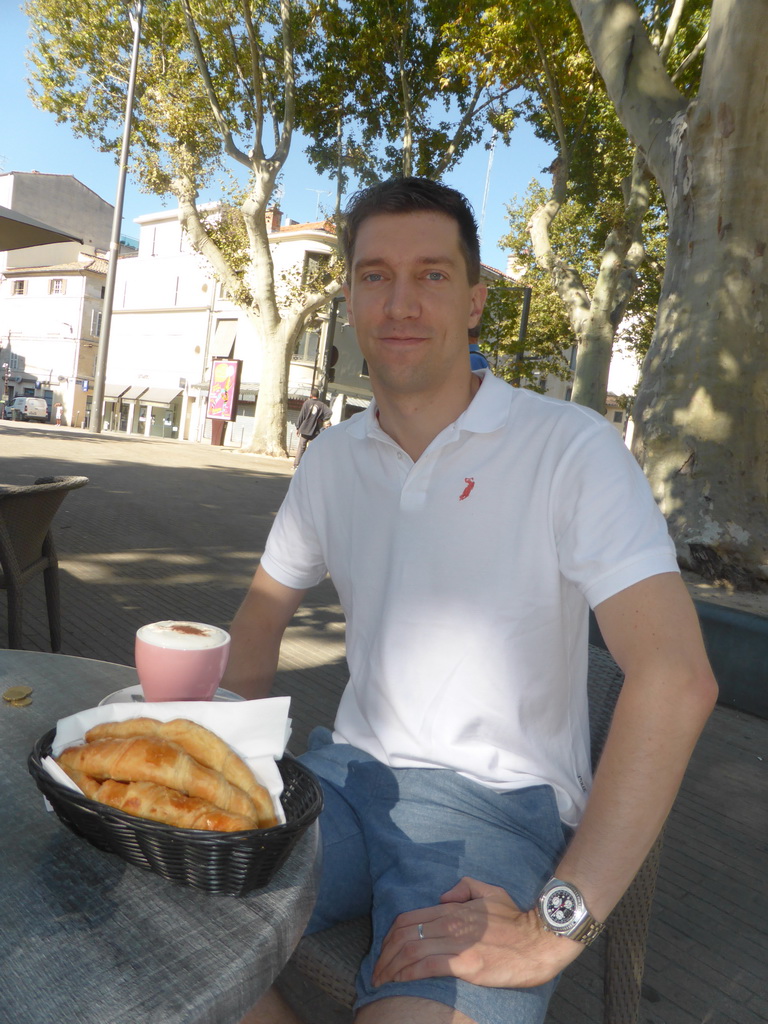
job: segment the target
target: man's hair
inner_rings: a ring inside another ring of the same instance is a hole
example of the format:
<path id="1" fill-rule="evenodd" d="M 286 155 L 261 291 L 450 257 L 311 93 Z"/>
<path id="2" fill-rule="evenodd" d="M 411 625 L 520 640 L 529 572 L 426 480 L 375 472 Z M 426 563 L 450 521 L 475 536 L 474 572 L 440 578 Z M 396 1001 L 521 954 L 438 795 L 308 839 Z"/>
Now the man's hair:
<path id="1" fill-rule="evenodd" d="M 317 389 L 313 388 L 310 393 L 310 398 L 319 398 L 319 392 Z"/>
<path id="2" fill-rule="evenodd" d="M 477 226 L 472 208 L 469 202 L 460 192 L 430 179 L 417 177 L 401 177 L 387 180 L 359 191 L 352 196 L 346 208 L 342 233 L 342 243 L 346 261 L 348 281 L 350 276 L 357 236 L 361 224 L 370 217 L 383 214 L 405 214 L 419 212 L 435 212 L 448 216 L 457 223 L 461 248 L 465 259 L 468 280 L 471 285 L 478 284 L 480 275 L 480 250 Z"/>

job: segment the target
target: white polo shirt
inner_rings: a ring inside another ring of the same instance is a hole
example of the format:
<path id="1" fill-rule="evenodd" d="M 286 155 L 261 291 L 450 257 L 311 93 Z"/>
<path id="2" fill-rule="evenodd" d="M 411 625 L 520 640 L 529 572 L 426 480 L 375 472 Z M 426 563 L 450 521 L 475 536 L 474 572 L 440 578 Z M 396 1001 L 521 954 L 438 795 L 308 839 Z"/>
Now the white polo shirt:
<path id="1" fill-rule="evenodd" d="M 581 815 L 591 781 L 586 694 L 588 608 L 646 577 L 677 570 L 674 548 L 642 472 L 614 429 L 592 410 L 513 388 L 482 370 L 482 384 L 468 409 L 435 439 L 416 463 L 379 427 L 374 407 L 322 433 L 304 458 L 274 523 L 262 561 L 263 568 L 282 584 L 303 590 L 331 574 L 347 618 L 347 654 L 350 676 L 337 713 L 334 739 L 355 745 L 394 767 L 448 768 L 502 791 L 546 782 L 554 788 L 563 821 L 575 826 Z"/>

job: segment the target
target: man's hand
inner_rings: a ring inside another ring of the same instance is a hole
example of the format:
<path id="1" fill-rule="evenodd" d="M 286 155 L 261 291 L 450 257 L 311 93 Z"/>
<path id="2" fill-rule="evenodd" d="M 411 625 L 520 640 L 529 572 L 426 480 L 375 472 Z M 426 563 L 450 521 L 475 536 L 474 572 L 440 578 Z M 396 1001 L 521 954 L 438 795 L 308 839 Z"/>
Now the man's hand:
<path id="1" fill-rule="evenodd" d="M 429 977 L 450 976 L 488 987 L 532 987 L 549 981 L 578 956 L 584 947 L 579 943 L 546 931 L 534 910 L 522 912 L 502 888 L 469 878 L 463 878 L 455 887 L 443 895 L 439 906 L 406 912 L 397 917 L 383 943 L 381 953 L 373 974 L 373 981 L 377 986 L 394 981 L 408 981 Z M 419 924 L 422 928 L 423 939 L 419 937 Z"/>

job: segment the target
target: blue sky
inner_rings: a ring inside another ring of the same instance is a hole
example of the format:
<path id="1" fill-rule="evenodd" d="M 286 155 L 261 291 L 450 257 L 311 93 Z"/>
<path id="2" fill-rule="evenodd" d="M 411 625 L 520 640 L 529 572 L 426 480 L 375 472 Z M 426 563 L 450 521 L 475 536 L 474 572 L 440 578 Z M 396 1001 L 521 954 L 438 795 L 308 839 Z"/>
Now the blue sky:
<path id="1" fill-rule="evenodd" d="M 29 98 L 26 77 L 27 19 L 14 0 L 0 0 L 0 172 L 33 171 L 55 174 L 71 174 L 111 204 L 116 201 L 117 167 L 112 157 L 98 152 L 86 139 L 77 139 L 66 125 L 58 125 L 53 116 L 37 109 Z M 512 147 L 496 146 L 489 174 L 489 155 L 482 145 L 476 146 L 444 180 L 464 192 L 471 201 L 482 227 L 482 261 L 503 270 L 507 259 L 497 243 L 506 228 L 505 207 L 515 194 L 522 196 L 531 180 L 541 176 L 541 169 L 551 163 L 554 154 L 522 124 L 515 130 Z M 318 175 L 302 156 L 300 139 L 294 144 L 283 174 L 284 195 L 279 204 L 287 217 L 297 221 L 315 221 L 319 203 L 332 209 L 334 184 Z M 135 217 L 162 209 L 161 199 L 141 193 L 129 177 L 126 187 L 123 211 L 123 234 L 137 238 L 138 228 L 132 222 Z M 483 209 L 487 179 L 489 192 Z"/>

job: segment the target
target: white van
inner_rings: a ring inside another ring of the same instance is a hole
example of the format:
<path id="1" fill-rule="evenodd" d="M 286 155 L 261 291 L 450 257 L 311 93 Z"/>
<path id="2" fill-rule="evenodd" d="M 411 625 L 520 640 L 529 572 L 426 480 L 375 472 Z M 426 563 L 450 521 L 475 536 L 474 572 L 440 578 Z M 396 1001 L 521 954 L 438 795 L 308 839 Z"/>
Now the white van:
<path id="1" fill-rule="evenodd" d="M 49 412 L 47 403 L 45 399 L 32 397 L 16 397 L 7 409 L 10 411 L 10 418 L 16 420 L 20 419 L 25 421 L 30 420 L 48 422 L 49 416 Z"/>

